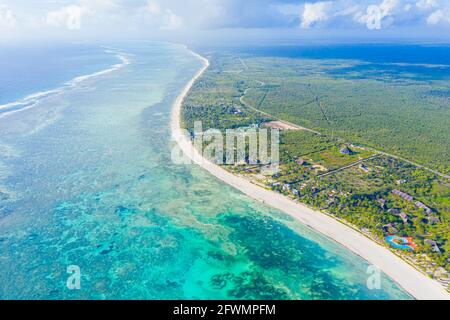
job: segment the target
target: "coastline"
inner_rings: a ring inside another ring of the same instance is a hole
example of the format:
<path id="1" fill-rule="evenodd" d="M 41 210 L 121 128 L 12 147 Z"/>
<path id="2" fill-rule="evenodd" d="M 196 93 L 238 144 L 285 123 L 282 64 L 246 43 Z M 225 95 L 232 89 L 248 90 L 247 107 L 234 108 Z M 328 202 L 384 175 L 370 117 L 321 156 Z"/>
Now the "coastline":
<path id="1" fill-rule="evenodd" d="M 130 64 L 130 62 L 125 53 L 116 52 L 106 50 L 107 53 L 115 54 L 115 56 L 120 62 L 114 64 L 105 69 L 84 75 L 77 76 L 74 78 L 65 82 L 53 89 L 45 90 L 30 94 L 11 102 L 0 105 L 0 119 L 15 113 L 27 110 L 34 107 L 44 99 L 59 95 L 65 91 L 65 90 L 74 88 L 79 84 L 87 80 L 117 71 Z"/>
<path id="2" fill-rule="evenodd" d="M 191 51 L 192 54 L 203 62 L 203 66 L 185 86 L 175 101 L 172 109 L 171 120 L 171 126 L 172 138 L 187 157 L 193 162 L 224 182 L 239 190 L 250 197 L 287 214 L 314 230 L 337 242 L 377 267 L 397 283 L 401 287 L 416 299 L 423 300 L 450 300 L 450 294 L 437 282 L 424 274 L 386 248 L 371 240 L 359 232 L 322 212 L 314 210 L 300 203 L 294 201 L 279 193 L 265 189 L 233 174 L 203 158 L 199 152 L 195 150 L 191 141 L 184 133 L 180 125 L 180 118 L 183 101 L 196 81 L 209 66 L 209 60 Z"/>

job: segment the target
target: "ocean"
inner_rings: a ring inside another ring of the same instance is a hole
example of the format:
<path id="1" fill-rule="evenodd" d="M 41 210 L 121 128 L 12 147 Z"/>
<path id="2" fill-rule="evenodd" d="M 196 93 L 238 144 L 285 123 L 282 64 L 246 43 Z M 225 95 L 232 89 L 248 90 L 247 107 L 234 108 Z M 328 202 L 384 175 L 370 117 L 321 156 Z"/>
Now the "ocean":
<path id="1" fill-rule="evenodd" d="M 370 288 L 367 284 L 374 272 L 367 262 L 331 240 L 302 225 L 286 215 L 252 200 L 193 165 L 177 165 L 171 162 L 170 113 L 174 101 L 184 86 L 202 65 L 184 46 L 165 43 L 143 42 L 108 45 L 73 44 L 62 47 L 40 48 L 40 55 L 35 55 L 35 49 L 11 48 L 1 53 L 0 78 L 0 262 L 0 299 L 412 299 L 409 295 L 382 273 L 380 288 Z M 80 286 L 75 288 L 66 285 L 74 266 L 80 270 Z"/>
<path id="2" fill-rule="evenodd" d="M 434 80 L 450 80 L 450 45 L 438 44 L 326 44 L 304 44 L 299 45 L 236 47 L 231 50 L 242 55 L 248 54 L 254 56 L 309 59 L 346 61 L 354 65 L 343 68 L 337 68 L 329 73 L 334 76 L 355 79 L 354 73 L 364 74 L 361 79 L 384 77 L 409 79 L 421 81 Z"/>

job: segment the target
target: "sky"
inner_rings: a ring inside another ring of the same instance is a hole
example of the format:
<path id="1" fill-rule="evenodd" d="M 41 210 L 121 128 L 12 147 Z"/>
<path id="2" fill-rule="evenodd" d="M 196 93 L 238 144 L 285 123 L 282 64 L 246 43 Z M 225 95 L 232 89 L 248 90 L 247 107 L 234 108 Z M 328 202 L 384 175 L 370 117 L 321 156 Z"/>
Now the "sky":
<path id="1" fill-rule="evenodd" d="M 450 37 L 450 0 L 331 0 L 327 1 L 301 0 L 38 0 L 0 0 L 0 41 L 40 40 L 49 39 L 91 39 L 136 38 L 200 39 L 208 40 L 215 38 L 265 38 L 284 39 L 302 37 L 314 39 L 338 38 L 359 39 L 389 38 L 448 41 Z"/>

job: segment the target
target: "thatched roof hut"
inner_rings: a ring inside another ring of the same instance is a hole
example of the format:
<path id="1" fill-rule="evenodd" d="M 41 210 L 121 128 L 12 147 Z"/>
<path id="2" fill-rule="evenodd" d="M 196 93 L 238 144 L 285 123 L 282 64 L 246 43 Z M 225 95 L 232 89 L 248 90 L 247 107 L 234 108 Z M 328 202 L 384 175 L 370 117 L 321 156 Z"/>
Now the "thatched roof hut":
<path id="1" fill-rule="evenodd" d="M 353 153 L 353 151 L 347 146 L 346 146 L 339 151 L 343 154 L 349 155 Z"/>

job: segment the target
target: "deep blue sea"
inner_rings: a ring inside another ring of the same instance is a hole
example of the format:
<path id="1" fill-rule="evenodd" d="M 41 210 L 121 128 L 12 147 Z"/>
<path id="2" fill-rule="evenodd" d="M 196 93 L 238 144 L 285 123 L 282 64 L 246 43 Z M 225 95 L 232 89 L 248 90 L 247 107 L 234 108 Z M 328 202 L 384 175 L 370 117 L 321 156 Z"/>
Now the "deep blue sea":
<path id="1" fill-rule="evenodd" d="M 285 57 L 298 58 L 323 59 L 343 59 L 360 60 L 377 63 L 399 63 L 422 64 L 441 64 L 450 65 L 450 45 L 417 45 L 371 44 L 328 44 L 324 45 L 295 45 L 273 46 L 263 46 L 236 48 L 236 50 L 256 55 Z"/>
<path id="2" fill-rule="evenodd" d="M 252 200 L 193 165 L 177 165 L 171 162 L 170 117 L 172 104 L 184 86 L 201 66 L 201 62 L 182 45 L 143 42 L 101 46 L 81 44 L 35 48 L 8 48 L 1 50 L 0 81 L 1 104 L 0 115 L 0 270 L 0 299 L 410 299 L 408 295 L 383 273 L 380 290 L 367 287 L 368 263 L 348 250 L 281 213 Z M 74 266 L 80 270 L 80 288 L 67 287 L 67 281 Z"/>
<path id="3" fill-rule="evenodd" d="M 295 45 L 273 46 L 262 46 L 234 48 L 234 52 L 259 56 L 311 59 L 342 60 L 348 60 L 356 62 L 361 62 L 350 68 L 334 70 L 334 75 L 339 75 L 343 76 L 352 74 L 356 71 L 362 73 L 365 77 L 369 77 L 373 75 L 385 74 L 393 77 L 405 76 L 420 80 L 427 80 L 450 79 L 450 45 L 420 45 L 366 44 L 329 44 L 325 45 Z"/>

